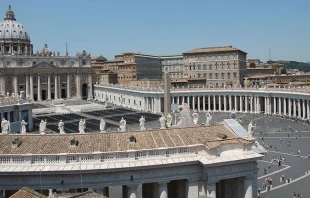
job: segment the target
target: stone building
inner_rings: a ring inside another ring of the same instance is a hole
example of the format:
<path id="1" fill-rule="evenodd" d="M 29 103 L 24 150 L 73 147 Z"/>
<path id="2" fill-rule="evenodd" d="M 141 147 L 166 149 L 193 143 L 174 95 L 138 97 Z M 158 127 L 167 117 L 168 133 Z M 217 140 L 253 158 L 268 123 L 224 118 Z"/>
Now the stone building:
<path id="1" fill-rule="evenodd" d="M 20 126 L 20 123 L 23 119 L 27 124 L 27 131 L 32 131 L 33 129 L 33 121 L 32 112 L 33 104 L 25 100 L 22 100 L 18 97 L 6 96 L 0 95 L 0 121 L 1 123 L 3 118 L 8 121 L 12 124 L 18 127 Z M 0 131 L 2 134 L 2 129 L 0 126 Z M 17 131 L 15 130 L 11 130 L 11 132 L 13 131 Z"/>
<path id="2" fill-rule="evenodd" d="M 160 59 L 156 56 L 140 53 L 133 53 L 129 52 L 127 53 L 123 53 L 115 56 L 115 60 L 109 61 L 104 62 L 104 69 L 111 71 L 117 74 L 117 83 L 121 85 L 130 85 L 132 81 L 144 79 L 161 79 L 161 63 Z"/>
<path id="3" fill-rule="evenodd" d="M 167 56 L 160 56 L 162 68 L 162 76 L 166 70 L 167 72 L 168 70 L 170 77 L 170 79 L 173 79 L 184 78 L 184 76 L 183 55 L 169 55 Z"/>
<path id="4" fill-rule="evenodd" d="M 17 22 L 14 13 L 11 8 L 11 6 L 9 6 L 4 19 L 0 24 L 0 93 L 5 94 L 8 92 L 18 96 L 20 91 L 24 91 L 27 98 L 37 101 L 64 98 L 72 98 L 85 99 L 92 98 L 92 71 L 90 58 L 90 54 L 87 54 L 84 49 L 81 53 L 77 53 L 76 56 L 68 56 L 68 51 L 63 57 L 59 52 L 51 51 L 46 43 L 40 51 L 33 52 L 33 47 L 31 43 L 30 37 L 24 26 Z"/>
<path id="5" fill-rule="evenodd" d="M 257 197 L 257 161 L 263 157 L 254 150 L 254 140 L 248 136 L 247 132 L 237 121 L 228 119 L 217 125 L 185 128 L 159 129 L 127 132 L 76 134 L 52 135 L 37 135 L 29 134 L 24 136 L 16 135 L 2 135 L 2 144 L 0 144 L 0 168 L 5 171 L 0 171 L 0 194 L 4 193 L 6 197 L 12 195 L 26 184 L 33 189 L 47 193 L 51 192 L 66 191 L 71 192 L 81 190 L 81 181 L 84 188 L 92 189 L 104 196 L 109 196 L 109 186 L 117 186 L 122 188 L 121 197 L 135 198 L 139 197 L 150 198 L 190 198 L 207 197 L 214 198 L 218 197 L 251 198 Z M 142 188 L 142 193 L 138 192 L 137 188 Z"/>
<path id="6" fill-rule="evenodd" d="M 243 79 L 245 75 L 246 69 L 246 57 L 247 53 L 231 46 L 226 46 L 224 47 L 217 47 L 199 48 L 188 51 L 183 53 L 184 69 L 184 76 L 185 78 L 201 80 L 201 79 L 205 80 L 205 85 L 209 87 L 241 86 L 243 86 Z"/>

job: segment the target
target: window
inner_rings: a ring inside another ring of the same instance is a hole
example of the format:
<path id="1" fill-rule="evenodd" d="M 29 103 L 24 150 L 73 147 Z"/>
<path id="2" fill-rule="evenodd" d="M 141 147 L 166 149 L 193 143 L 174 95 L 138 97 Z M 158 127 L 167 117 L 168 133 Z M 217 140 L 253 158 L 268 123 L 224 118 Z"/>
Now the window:
<path id="1" fill-rule="evenodd" d="M 50 62 L 50 64 L 53 64 L 53 62 Z"/>
<path id="2" fill-rule="evenodd" d="M 209 65 L 209 70 L 212 70 L 212 64 Z"/>
<path id="3" fill-rule="evenodd" d="M 84 59 L 82 62 L 83 67 L 84 66 L 86 65 L 86 61 Z"/>
<path id="4" fill-rule="evenodd" d="M 224 73 L 221 73 L 221 79 L 224 79 Z"/>
<path id="5" fill-rule="evenodd" d="M 232 78 L 229 76 L 232 74 L 228 73 L 227 74 L 227 79 L 228 79 Z"/>
<path id="6" fill-rule="evenodd" d="M 232 74 L 234 75 L 234 79 L 238 78 L 237 77 L 237 73 L 235 72 Z"/>
<path id="7" fill-rule="evenodd" d="M 218 79 L 218 73 L 215 73 L 215 79 Z"/>
<path id="8" fill-rule="evenodd" d="M 36 61 L 35 61 L 31 64 L 35 65 L 36 63 Z"/>
<path id="9" fill-rule="evenodd" d="M 212 79 L 212 73 L 209 73 L 209 79 Z"/>

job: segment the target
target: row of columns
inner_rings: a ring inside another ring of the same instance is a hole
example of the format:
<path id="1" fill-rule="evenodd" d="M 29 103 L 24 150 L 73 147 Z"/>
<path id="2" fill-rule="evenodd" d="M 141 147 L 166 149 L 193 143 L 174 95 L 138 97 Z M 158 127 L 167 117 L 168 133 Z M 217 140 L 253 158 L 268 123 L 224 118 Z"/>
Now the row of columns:
<path id="1" fill-rule="evenodd" d="M 281 114 L 303 118 L 310 119 L 310 100 L 302 99 L 287 98 L 277 97 L 269 97 L 271 96 L 264 97 L 252 95 L 251 96 L 225 95 L 208 95 L 206 96 L 183 96 L 171 97 L 171 103 L 180 105 L 184 103 L 188 103 L 192 109 L 196 109 L 204 111 L 224 111 L 224 112 L 233 110 L 241 112 L 252 112 L 259 113 L 263 111 L 267 114 Z"/>
<path id="2" fill-rule="evenodd" d="M 42 87 L 41 76 L 37 74 L 37 82 L 34 82 L 34 75 L 30 74 L 31 75 L 25 75 L 25 87 L 26 97 L 32 99 L 34 99 L 34 86 L 36 83 L 37 87 L 37 91 L 38 101 L 42 101 Z M 54 77 L 54 99 L 59 99 L 61 96 L 61 89 L 60 74 L 55 74 Z M 75 75 L 76 87 L 76 94 L 77 98 L 81 98 L 82 96 L 81 89 L 82 91 L 81 78 L 81 74 L 77 74 Z M 66 84 L 67 84 L 66 88 L 66 92 L 67 98 L 71 98 L 71 75 L 67 73 Z M 52 99 L 51 95 L 52 91 L 51 83 L 51 75 L 47 74 L 47 98 L 48 100 Z M 4 76 L 0 76 L 0 93 L 2 93 L 6 94 L 7 89 L 6 86 L 6 77 Z M 13 77 L 13 92 L 15 96 L 18 96 L 19 92 L 18 77 L 17 75 Z M 93 90 L 92 85 L 92 76 L 91 73 L 88 77 L 88 88 L 89 86 L 88 94 L 87 98 L 92 98 L 92 94 Z"/>

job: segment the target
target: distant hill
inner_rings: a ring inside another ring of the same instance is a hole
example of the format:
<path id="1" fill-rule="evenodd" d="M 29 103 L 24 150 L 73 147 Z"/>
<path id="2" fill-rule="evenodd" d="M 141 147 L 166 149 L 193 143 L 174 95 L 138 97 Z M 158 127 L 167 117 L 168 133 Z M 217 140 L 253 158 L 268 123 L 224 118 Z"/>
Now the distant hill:
<path id="1" fill-rule="evenodd" d="M 267 61 L 267 63 L 279 63 L 284 64 L 286 69 L 298 69 L 299 71 L 310 72 L 310 63 L 299 62 L 295 61 Z"/>

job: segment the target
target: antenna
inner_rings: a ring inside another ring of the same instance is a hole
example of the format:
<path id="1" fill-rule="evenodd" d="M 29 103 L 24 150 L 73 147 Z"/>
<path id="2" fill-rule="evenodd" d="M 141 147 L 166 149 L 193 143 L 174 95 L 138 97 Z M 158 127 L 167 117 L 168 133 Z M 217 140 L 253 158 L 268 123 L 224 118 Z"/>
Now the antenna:
<path id="1" fill-rule="evenodd" d="M 269 61 L 271 61 L 271 48 L 269 46 Z"/>

